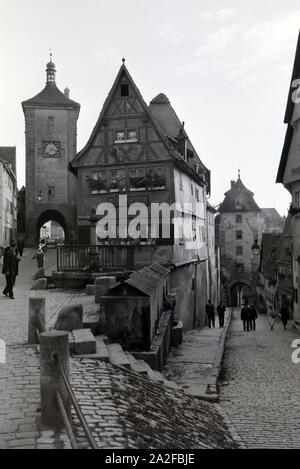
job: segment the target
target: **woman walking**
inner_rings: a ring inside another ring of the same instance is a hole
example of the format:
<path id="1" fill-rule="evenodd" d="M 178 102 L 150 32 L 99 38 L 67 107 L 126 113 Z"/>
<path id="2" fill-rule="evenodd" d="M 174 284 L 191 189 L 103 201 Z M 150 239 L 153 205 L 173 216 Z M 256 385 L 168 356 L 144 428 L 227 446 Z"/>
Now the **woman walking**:
<path id="1" fill-rule="evenodd" d="M 281 314 L 276 311 L 272 305 L 269 306 L 270 322 L 270 330 L 273 330 L 276 320 L 281 320 Z"/>

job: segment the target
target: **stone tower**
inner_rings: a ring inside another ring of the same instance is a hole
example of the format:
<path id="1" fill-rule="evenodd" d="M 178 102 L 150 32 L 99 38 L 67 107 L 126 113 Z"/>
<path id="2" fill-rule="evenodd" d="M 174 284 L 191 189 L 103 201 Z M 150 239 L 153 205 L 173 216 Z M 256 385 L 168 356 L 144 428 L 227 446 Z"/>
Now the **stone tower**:
<path id="1" fill-rule="evenodd" d="M 51 57 L 46 69 L 46 85 L 41 92 L 29 100 L 22 102 L 23 111 L 25 116 L 26 164 L 26 196 L 25 200 L 26 214 L 26 241 L 28 246 L 36 245 L 39 237 L 39 230 L 48 220 L 53 220 L 59 223 L 64 229 L 67 243 L 76 238 L 76 213 L 75 176 L 69 170 L 69 162 L 76 156 L 77 119 L 79 115 L 80 105 L 69 98 L 69 89 L 63 93 L 56 87 L 56 69 Z"/>

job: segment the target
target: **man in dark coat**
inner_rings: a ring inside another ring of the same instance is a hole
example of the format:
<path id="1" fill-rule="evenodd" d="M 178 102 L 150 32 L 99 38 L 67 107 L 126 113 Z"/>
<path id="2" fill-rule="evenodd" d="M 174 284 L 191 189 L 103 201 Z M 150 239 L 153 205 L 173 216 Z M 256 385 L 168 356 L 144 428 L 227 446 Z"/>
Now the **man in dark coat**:
<path id="1" fill-rule="evenodd" d="M 244 331 L 249 330 L 248 325 L 248 309 L 246 305 L 244 305 L 241 310 L 241 319 L 243 322 L 243 329 Z"/>
<path id="2" fill-rule="evenodd" d="M 211 327 L 211 323 L 215 328 L 215 308 L 213 304 L 212 305 L 211 300 L 208 300 L 208 304 L 206 306 L 206 311 L 208 319 L 208 325 L 210 329 Z"/>
<path id="3" fill-rule="evenodd" d="M 19 259 L 15 251 L 16 246 L 16 242 L 12 241 L 9 247 L 5 248 L 3 258 L 3 267 L 2 272 L 6 278 L 6 286 L 2 293 L 6 296 L 9 296 L 10 299 L 14 299 L 13 288 L 15 281 L 16 277 L 18 274 L 18 265 Z"/>
<path id="4" fill-rule="evenodd" d="M 25 245 L 23 238 L 19 238 L 17 242 L 17 250 L 21 257 L 22 257 L 24 248 L 24 243 Z"/>
<path id="5" fill-rule="evenodd" d="M 289 316 L 289 311 L 286 305 L 283 304 L 280 310 L 281 318 L 284 328 L 285 331 L 286 329 L 286 328 Z"/>
<path id="6" fill-rule="evenodd" d="M 252 304 L 248 307 L 250 307 L 250 319 L 251 329 L 256 330 L 256 324 L 257 314 L 255 306 Z"/>
<path id="7" fill-rule="evenodd" d="M 217 311 L 219 319 L 219 324 L 220 328 L 223 327 L 224 327 L 224 321 L 225 309 L 226 309 L 222 302 L 218 305 L 217 310 Z"/>

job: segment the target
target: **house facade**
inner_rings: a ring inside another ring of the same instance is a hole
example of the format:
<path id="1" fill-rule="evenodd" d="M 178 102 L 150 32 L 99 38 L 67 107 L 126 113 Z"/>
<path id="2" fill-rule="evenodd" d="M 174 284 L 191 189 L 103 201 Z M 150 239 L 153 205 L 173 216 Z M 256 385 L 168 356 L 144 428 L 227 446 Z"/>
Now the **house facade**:
<path id="1" fill-rule="evenodd" d="M 0 147 L 0 255 L 2 255 L 5 247 L 7 247 L 12 240 L 16 240 L 17 232 L 17 185 L 16 176 L 13 167 L 15 170 L 15 163 L 16 151 L 15 147 Z M 8 152 L 8 148 L 13 155 L 8 162 L 6 156 Z M 6 159 L 2 159 L 3 156 Z"/>
<path id="2" fill-rule="evenodd" d="M 291 219 L 291 244 L 290 249 L 292 258 L 293 284 L 293 317 L 296 324 L 300 326 L 300 103 L 298 90 L 300 75 L 300 33 L 299 35 L 294 64 L 285 115 L 284 122 L 287 126 L 286 134 L 281 156 L 276 182 L 284 185 L 291 195 L 291 204 L 289 212 Z"/>
<path id="3" fill-rule="evenodd" d="M 163 93 L 157 96 L 147 105 L 123 62 L 87 144 L 70 163 L 77 180 L 77 220 L 79 244 L 122 244 L 133 250 L 135 270 L 157 262 L 170 268 L 169 289 L 177 296 L 176 313 L 186 328 L 205 324 L 205 308 L 208 292 L 208 256 L 207 211 L 206 198 L 210 191 L 210 173 L 198 156 L 185 130 L 185 126 L 178 118 L 167 97 Z"/>

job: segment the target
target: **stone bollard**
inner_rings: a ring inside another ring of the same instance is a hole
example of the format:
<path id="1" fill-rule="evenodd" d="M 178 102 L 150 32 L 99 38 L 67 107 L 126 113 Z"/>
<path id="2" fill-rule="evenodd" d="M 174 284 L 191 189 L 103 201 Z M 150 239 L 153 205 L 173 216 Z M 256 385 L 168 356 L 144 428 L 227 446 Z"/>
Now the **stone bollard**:
<path id="1" fill-rule="evenodd" d="M 63 331 L 53 331 L 55 330 L 40 334 L 40 374 L 41 396 L 41 406 L 42 422 L 48 426 L 57 429 L 61 429 L 65 427 L 57 401 L 56 392 L 59 391 L 67 415 L 70 420 L 71 417 L 71 402 L 61 375 L 57 362 L 54 358 L 56 353 L 60 358 L 60 361 L 67 377 L 69 377 L 69 340 L 68 333 Z"/>
<path id="2" fill-rule="evenodd" d="M 28 330 L 28 344 L 38 344 L 39 340 L 37 330 L 41 333 L 45 331 L 45 298 L 39 297 L 33 297 L 29 299 L 29 307 Z"/>
<path id="3" fill-rule="evenodd" d="M 105 276 L 107 277 L 100 277 L 95 279 L 95 303 L 100 303 L 101 301 L 101 297 L 105 295 L 111 287 L 112 288 L 116 283 L 116 277 L 111 277 Z"/>

